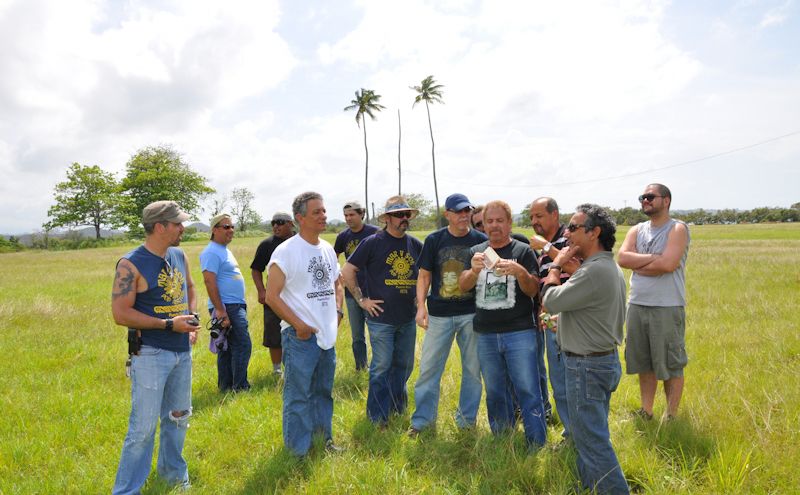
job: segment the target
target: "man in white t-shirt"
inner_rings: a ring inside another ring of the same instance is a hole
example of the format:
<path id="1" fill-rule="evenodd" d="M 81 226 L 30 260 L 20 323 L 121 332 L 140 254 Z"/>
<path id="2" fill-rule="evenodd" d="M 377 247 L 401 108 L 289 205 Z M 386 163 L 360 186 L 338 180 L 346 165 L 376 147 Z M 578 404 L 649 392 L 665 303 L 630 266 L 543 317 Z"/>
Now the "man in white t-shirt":
<path id="1" fill-rule="evenodd" d="M 333 404 L 332 392 L 336 362 L 335 345 L 338 327 L 341 320 L 344 294 L 336 255 L 332 246 L 319 235 L 326 230 L 326 212 L 321 194 L 306 192 L 296 197 L 292 205 L 294 217 L 299 227 L 299 235 L 294 236 L 276 248 L 268 265 L 266 301 L 281 319 L 283 358 L 285 380 L 283 394 L 283 434 L 285 446 L 295 455 L 305 456 L 311 446 L 312 434 L 319 431 L 323 433 L 326 449 L 333 451 L 341 450 L 332 441 L 332 426 Z"/>

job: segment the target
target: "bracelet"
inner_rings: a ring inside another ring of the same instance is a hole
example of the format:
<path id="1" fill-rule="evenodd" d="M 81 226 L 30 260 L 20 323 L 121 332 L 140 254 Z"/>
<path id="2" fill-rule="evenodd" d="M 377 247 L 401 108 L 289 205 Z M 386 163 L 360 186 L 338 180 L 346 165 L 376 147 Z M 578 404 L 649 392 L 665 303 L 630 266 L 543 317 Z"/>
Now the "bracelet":
<path id="1" fill-rule="evenodd" d="M 564 271 L 563 270 L 561 266 L 556 264 L 552 264 L 549 268 L 548 271 L 553 270 L 557 270 L 560 272 Z"/>

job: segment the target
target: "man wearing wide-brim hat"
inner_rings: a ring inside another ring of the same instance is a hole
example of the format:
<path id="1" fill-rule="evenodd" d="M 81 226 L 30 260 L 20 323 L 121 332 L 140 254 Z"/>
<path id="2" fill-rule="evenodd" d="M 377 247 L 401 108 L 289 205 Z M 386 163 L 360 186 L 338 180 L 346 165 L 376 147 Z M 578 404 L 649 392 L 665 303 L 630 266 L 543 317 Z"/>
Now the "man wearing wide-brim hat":
<path id="1" fill-rule="evenodd" d="M 367 402 L 367 415 L 372 422 L 380 426 L 385 426 L 391 413 L 403 413 L 407 404 L 407 382 L 413 369 L 416 334 L 416 284 L 418 272 L 417 263 L 423 244 L 414 237 L 407 234 L 411 221 L 420 212 L 409 205 L 403 196 L 393 196 L 387 200 L 383 213 L 378 218 L 386 227 L 362 241 L 343 267 L 342 274 L 347 287 L 367 316 L 372 356 L 369 372 L 369 386 Z M 362 293 L 357 280 L 357 273 L 365 271 L 366 293 Z"/>

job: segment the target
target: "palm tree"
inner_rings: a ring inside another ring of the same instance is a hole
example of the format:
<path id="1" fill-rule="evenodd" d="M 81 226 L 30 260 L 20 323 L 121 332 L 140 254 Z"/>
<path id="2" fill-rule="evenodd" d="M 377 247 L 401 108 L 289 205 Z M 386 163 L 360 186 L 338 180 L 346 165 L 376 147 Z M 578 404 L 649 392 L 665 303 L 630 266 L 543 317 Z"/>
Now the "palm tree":
<path id="1" fill-rule="evenodd" d="M 444 86 L 436 83 L 431 74 L 423 80 L 419 86 L 409 87 L 417 92 L 412 108 L 421 101 L 425 102 L 426 107 L 432 146 L 432 164 L 436 206 L 436 225 L 440 226 L 441 220 L 441 216 L 436 175 L 435 154 L 435 144 L 433 136 L 430 114 L 429 104 L 436 103 L 443 103 L 441 90 Z"/>
<path id="2" fill-rule="evenodd" d="M 372 90 L 362 89 L 355 92 L 355 99 L 351 100 L 351 105 L 344 108 L 344 111 L 356 110 L 356 114 L 355 119 L 360 128 L 363 114 L 365 114 L 374 120 L 376 119 L 374 113 L 386 108 L 378 103 L 381 97 Z M 369 219 L 368 182 L 368 153 L 366 127 L 366 118 L 363 119 L 364 124 L 363 129 L 364 135 L 365 157 L 365 203 L 367 222 Z"/>

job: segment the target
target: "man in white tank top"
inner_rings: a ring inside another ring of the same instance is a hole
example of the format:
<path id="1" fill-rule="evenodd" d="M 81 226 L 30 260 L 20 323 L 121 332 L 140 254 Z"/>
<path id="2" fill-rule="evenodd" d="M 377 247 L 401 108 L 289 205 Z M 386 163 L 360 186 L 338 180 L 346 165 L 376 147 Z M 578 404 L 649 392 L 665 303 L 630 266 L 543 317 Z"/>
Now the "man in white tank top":
<path id="1" fill-rule="evenodd" d="M 651 219 L 630 229 L 619 251 L 618 264 L 632 271 L 627 319 L 626 355 L 626 373 L 639 375 L 641 406 L 637 413 L 646 420 L 652 418 L 654 402 L 658 381 L 663 381 L 667 404 L 666 413 L 668 420 L 676 416 L 684 384 L 683 369 L 688 361 L 685 348 L 685 265 L 690 241 L 689 230 L 685 223 L 670 218 L 671 192 L 663 184 L 649 184 L 639 198 L 643 212 Z"/>

